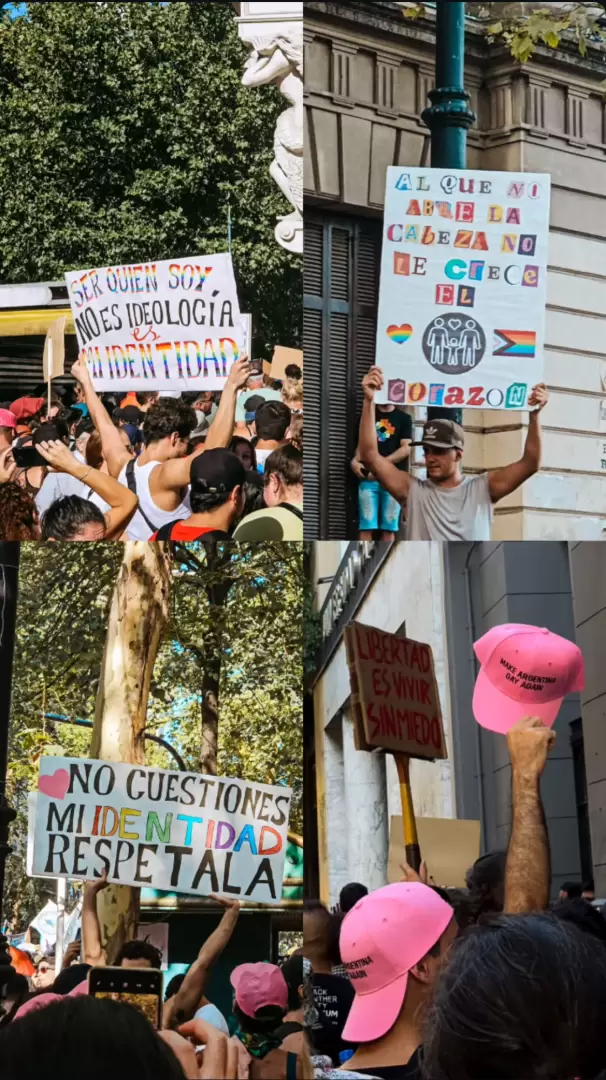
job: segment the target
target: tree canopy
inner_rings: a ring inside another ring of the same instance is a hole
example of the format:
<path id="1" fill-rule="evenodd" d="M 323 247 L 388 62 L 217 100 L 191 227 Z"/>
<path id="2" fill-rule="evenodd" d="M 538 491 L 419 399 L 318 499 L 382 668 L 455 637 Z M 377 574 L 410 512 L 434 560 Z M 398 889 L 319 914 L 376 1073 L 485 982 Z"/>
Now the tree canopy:
<path id="1" fill-rule="evenodd" d="M 200 756 L 201 694 L 209 636 L 216 643 L 209 589 L 228 583 L 219 639 L 220 651 L 218 773 L 291 786 L 294 792 L 291 828 L 302 833 L 303 554 L 299 544 L 229 544 L 219 566 L 209 572 L 205 546 L 193 545 L 178 552 L 175 560 L 171 622 L 154 668 L 148 712 L 148 732 L 160 735 L 179 751 L 187 768 L 198 772 Z M 30 545 L 23 545 L 9 748 L 9 798 L 19 815 L 11 834 L 15 853 L 7 862 L 6 908 L 9 921 L 25 926 L 52 890 L 52 884 L 26 877 L 27 794 L 35 785 L 39 755 L 46 753 L 85 756 L 89 751 L 92 731 L 44 719 L 47 713 L 92 721 L 111 596 L 121 560 L 122 545 Z M 175 767 L 169 752 L 149 741 L 146 747 L 147 765 Z"/>
<path id="2" fill-rule="evenodd" d="M 239 39 L 233 5 L 217 3 L 91 3 L 79 2 L 27 3 L 22 15 L 4 10 L 0 23 L 0 282 L 13 283 L 60 280 L 67 270 L 227 251 L 229 206 L 232 214 L 234 261 L 243 311 L 253 312 L 256 350 L 267 356 L 276 344 L 299 345 L 301 336 L 301 260 L 280 248 L 274 237 L 276 219 L 290 210 L 270 176 L 276 120 L 287 105 L 275 87 L 248 89 L 241 85 L 248 50 Z"/>

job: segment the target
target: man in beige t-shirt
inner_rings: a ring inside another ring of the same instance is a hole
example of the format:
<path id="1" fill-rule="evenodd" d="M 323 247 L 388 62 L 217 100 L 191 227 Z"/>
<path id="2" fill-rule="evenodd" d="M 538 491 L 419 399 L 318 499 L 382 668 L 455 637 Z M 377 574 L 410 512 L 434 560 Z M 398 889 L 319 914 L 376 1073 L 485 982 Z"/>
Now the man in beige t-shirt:
<path id="1" fill-rule="evenodd" d="M 539 471 L 541 462 L 541 432 L 540 413 L 548 401 L 548 392 L 544 384 L 534 387 L 528 402 L 532 410 L 523 458 L 507 466 L 474 476 L 463 476 L 461 464 L 464 450 L 464 430 L 450 420 L 434 420 L 426 422 L 422 443 L 425 454 L 427 480 L 420 480 L 400 470 L 379 454 L 374 420 L 375 394 L 383 388 L 383 372 L 374 366 L 363 380 L 364 404 L 360 430 L 359 456 L 364 465 L 373 473 L 385 489 L 402 503 L 407 502 L 407 518 L 406 539 L 410 541 L 489 541 L 492 537 L 493 506 L 515 490 Z"/>

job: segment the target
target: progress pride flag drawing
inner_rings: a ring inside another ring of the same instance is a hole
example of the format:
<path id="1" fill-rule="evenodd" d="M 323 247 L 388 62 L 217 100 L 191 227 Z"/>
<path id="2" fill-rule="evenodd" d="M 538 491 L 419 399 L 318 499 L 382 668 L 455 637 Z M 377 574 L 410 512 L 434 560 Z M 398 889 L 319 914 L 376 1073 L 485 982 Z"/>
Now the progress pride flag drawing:
<path id="1" fill-rule="evenodd" d="M 100 391 L 152 391 L 223 390 L 232 365 L 246 348 L 245 320 L 240 311 L 232 262 L 228 253 L 125 266 L 118 266 L 68 273 L 66 278 L 81 356 L 87 364 L 96 389 Z"/>
<path id="2" fill-rule="evenodd" d="M 429 760 L 446 758 L 446 753 L 438 691 L 435 676 L 432 651 L 429 646 L 354 622 L 348 629 L 349 650 L 355 668 L 360 707 L 363 720 L 365 739 L 370 746 Z"/>
<path id="3" fill-rule="evenodd" d="M 291 797 L 290 789 L 240 780 L 92 760 L 43 757 L 40 762 L 40 774 L 36 804 L 32 876 L 66 877 L 87 880 L 97 879 L 107 870 L 110 882 L 200 896 L 217 894 L 265 904 L 281 903 Z"/>

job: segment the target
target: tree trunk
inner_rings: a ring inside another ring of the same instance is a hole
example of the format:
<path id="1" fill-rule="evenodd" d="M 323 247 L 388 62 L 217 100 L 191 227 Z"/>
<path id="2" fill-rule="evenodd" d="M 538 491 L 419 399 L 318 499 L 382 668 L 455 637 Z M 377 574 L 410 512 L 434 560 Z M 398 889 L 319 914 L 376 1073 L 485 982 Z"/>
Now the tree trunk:
<path id="1" fill-rule="evenodd" d="M 172 581 L 172 558 L 169 545 L 137 542 L 125 543 L 124 557 L 112 599 L 95 714 L 95 724 L 90 755 L 101 760 L 145 764 L 145 749 L 143 734 L 146 724 L 148 698 L 155 661 L 169 618 Z M 123 944 L 134 937 L 138 923 L 140 890 L 124 886 L 112 886 L 98 896 L 98 908 L 103 942 L 109 965 L 113 962 Z"/>
<path id="2" fill-rule="evenodd" d="M 217 775 L 219 699 L 225 613 L 225 606 L 234 581 L 228 573 L 231 556 L 229 547 L 224 547 L 223 554 L 219 554 L 217 544 L 211 542 L 206 545 L 207 553 L 207 566 L 213 580 L 206 588 L 210 609 L 210 628 L 203 645 L 202 710 L 202 730 L 200 768 L 202 774 Z M 214 579 L 224 571 L 225 578 Z"/>

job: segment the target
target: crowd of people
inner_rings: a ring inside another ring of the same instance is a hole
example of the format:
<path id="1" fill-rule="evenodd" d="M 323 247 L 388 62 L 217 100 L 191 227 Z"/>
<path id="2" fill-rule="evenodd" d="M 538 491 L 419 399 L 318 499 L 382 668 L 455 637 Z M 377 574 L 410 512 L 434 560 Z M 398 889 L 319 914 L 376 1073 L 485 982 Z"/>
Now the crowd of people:
<path id="1" fill-rule="evenodd" d="M 97 907 L 99 894 L 108 886 L 104 877 L 84 887 L 81 939 L 68 947 L 60 974 L 56 976 L 54 961 L 46 955 L 31 978 L 18 973 L 15 966 L 0 968 L 0 1074 L 4 1080 L 31 1080 L 39 1076 L 53 1080 L 89 1080 L 139 1078 L 143 1080 L 256 1080 L 296 1080 L 314 1075 L 310 1058 L 305 1049 L 303 1002 L 303 959 L 295 954 L 280 963 L 244 963 L 231 970 L 232 1009 L 228 1016 L 206 996 L 210 972 L 232 938 L 240 913 L 240 901 L 213 898 L 226 909 L 217 929 L 205 940 L 187 972 L 171 979 L 166 988 L 157 1026 L 133 1003 L 93 996 L 90 973 L 106 965 Z M 116 969 L 159 970 L 162 964 L 161 952 L 147 940 L 133 940 L 124 945 L 113 962 Z"/>
<path id="2" fill-rule="evenodd" d="M 401 882 L 370 891 L 354 882 L 343 890 L 336 910 L 317 902 L 308 904 L 304 916 L 305 995 L 306 1030 L 317 1080 L 606 1080 L 606 1040 L 599 1017 L 606 1002 L 606 916 L 595 898 L 593 882 L 565 882 L 552 902 L 549 845 L 540 793 L 540 778 L 556 736 L 537 719 L 524 719 L 507 736 L 512 768 L 512 829 L 508 849 L 483 855 L 467 873 L 465 890 L 432 883 L 423 865 L 418 872 L 404 863 Z"/>
<path id="3" fill-rule="evenodd" d="M 465 431 L 453 418 L 453 409 L 431 409 L 431 418 L 424 424 L 422 439 L 415 444 L 412 416 L 395 406 L 376 403 L 376 398 L 384 389 L 384 376 L 380 368 L 374 366 L 363 380 L 364 402 L 357 450 L 350 467 L 358 480 L 359 539 L 364 540 L 380 539 L 390 543 L 398 537 L 411 541 L 491 541 L 494 506 L 517 490 L 540 470 L 542 451 L 541 413 L 550 398 L 544 383 L 534 387 L 529 400 L 530 418 L 523 456 L 512 464 L 480 473 L 464 473 Z M 411 474 L 411 451 L 420 446 L 424 453 L 425 478 Z"/>
<path id="4" fill-rule="evenodd" d="M 51 392 L 50 405 L 46 387 L 38 387 L 39 395 L 0 405 L 0 539 L 9 541 L 198 540 L 298 541 L 303 539 L 303 371 L 292 364 L 279 382 L 264 374 L 261 365 L 242 358 L 232 366 L 224 392 L 187 392 L 178 397 L 142 392 L 97 394 L 87 366 L 78 361 L 72 370 L 76 386 Z"/>

